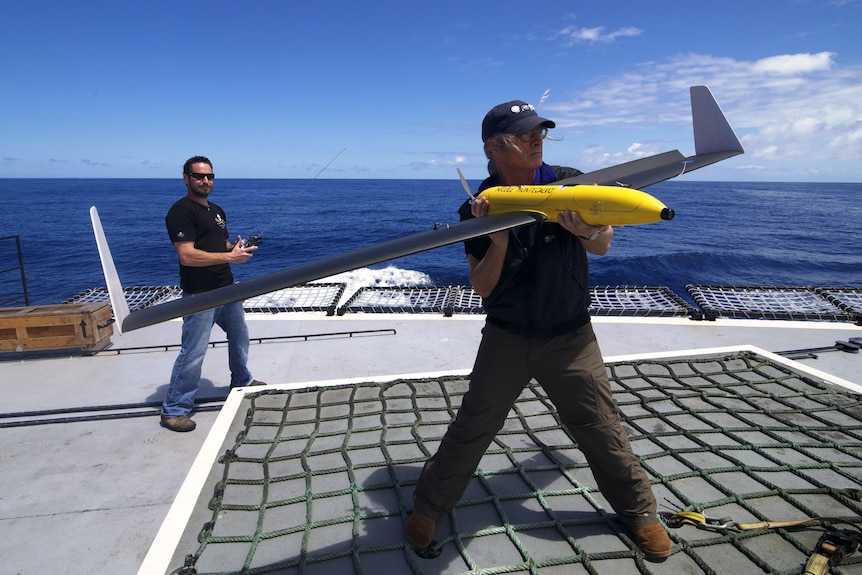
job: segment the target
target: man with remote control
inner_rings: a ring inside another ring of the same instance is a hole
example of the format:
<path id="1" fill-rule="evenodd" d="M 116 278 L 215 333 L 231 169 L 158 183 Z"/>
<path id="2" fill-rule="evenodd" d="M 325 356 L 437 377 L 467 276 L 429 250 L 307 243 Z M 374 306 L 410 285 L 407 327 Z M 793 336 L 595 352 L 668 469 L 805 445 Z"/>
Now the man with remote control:
<path id="1" fill-rule="evenodd" d="M 165 218 L 167 230 L 178 255 L 180 267 L 180 284 L 184 298 L 232 284 L 233 280 L 230 264 L 246 263 L 258 247 L 254 245 L 245 247 L 242 238 L 238 236 L 235 243 L 230 243 L 224 209 L 208 200 L 214 184 L 214 175 L 211 160 L 202 156 L 195 156 L 184 162 L 183 178 L 188 194 L 173 205 Z M 265 384 L 254 379 L 247 366 L 249 338 L 242 302 L 239 301 L 183 317 L 181 350 L 174 364 L 168 389 L 161 411 L 161 425 L 173 431 L 186 432 L 194 430 L 197 424 L 189 417 L 200 382 L 202 366 L 213 325 L 218 324 L 227 334 L 231 387 Z"/>

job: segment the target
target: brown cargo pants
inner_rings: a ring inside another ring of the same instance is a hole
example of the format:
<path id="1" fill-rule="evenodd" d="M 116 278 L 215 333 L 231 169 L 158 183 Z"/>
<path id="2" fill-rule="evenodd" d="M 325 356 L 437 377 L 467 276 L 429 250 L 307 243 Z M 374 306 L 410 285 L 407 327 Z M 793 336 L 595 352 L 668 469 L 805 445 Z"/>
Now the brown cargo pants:
<path id="1" fill-rule="evenodd" d="M 556 408 L 561 420 L 583 453 L 602 493 L 617 514 L 631 526 L 654 522 L 657 508 L 649 479 L 632 451 L 627 435 L 621 425 L 619 411 L 612 397 L 610 384 L 592 326 L 588 323 L 572 332 L 549 338 L 529 338 L 513 334 L 486 323 L 467 392 L 436 453 L 424 464 L 414 496 L 415 511 L 436 521 L 451 510 L 461 498 L 484 453 L 504 423 L 509 411 L 532 377 L 540 384 Z"/>

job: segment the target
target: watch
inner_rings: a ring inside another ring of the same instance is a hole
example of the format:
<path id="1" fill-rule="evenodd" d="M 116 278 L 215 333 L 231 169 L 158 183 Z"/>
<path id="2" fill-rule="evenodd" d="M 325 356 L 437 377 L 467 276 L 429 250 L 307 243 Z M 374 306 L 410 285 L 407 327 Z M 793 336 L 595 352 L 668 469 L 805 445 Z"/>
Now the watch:
<path id="1" fill-rule="evenodd" d="M 585 240 L 592 241 L 590 240 L 595 240 L 602 232 L 599 230 L 592 234 L 587 236 L 578 236 Z"/>

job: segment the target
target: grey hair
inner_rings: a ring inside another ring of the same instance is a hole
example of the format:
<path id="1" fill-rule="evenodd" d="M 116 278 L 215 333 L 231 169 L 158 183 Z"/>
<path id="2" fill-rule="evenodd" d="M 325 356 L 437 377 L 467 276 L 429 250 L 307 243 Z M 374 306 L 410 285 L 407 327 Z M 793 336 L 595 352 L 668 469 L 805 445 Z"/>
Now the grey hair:
<path id="1" fill-rule="evenodd" d="M 488 161 L 487 169 L 490 176 L 494 176 L 498 173 L 492 157 L 492 149 L 500 150 L 515 149 L 520 149 L 518 146 L 518 136 L 507 133 L 498 133 L 487 139 L 484 144 L 484 152 Z"/>

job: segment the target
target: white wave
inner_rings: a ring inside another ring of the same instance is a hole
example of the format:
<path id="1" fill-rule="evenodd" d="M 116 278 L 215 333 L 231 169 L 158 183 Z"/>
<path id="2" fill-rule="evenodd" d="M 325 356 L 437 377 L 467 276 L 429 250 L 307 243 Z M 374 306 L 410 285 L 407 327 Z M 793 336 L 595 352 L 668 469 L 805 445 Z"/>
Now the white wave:
<path id="1" fill-rule="evenodd" d="M 434 285 L 429 275 L 421 271 L 401 269 L 395 266 L 389 266 L 380 269 L 362 268 L 330 276 L 310 283 L 345 283 L 346 287 L 340 305 L 363 287 L 425 287 Z"/>

